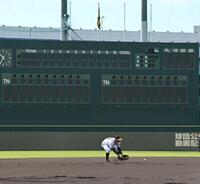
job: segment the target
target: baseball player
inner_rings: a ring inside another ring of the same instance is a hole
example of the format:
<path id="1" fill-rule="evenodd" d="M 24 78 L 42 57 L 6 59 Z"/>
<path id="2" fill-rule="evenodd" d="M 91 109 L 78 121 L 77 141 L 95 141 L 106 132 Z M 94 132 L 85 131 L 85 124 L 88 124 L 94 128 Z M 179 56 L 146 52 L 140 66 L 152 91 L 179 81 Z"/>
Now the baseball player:
<path id="1" fill-rule="evenodd" d="M 109 157 L 110 151 L 112 150 L 118 157 L 118 159 L 123 160 L 127 160 L 129 158 L 128 155 L 123 155 L 122 153 L 122 149 L 121 151 L 120 145 L 123 140 L 121 136 L 117 136 L 115 137 L 111 137 L 105 138 L 102 142 L 101 146 L 103 147 L 106 152 L 106 162 L 110 162 Z"/>

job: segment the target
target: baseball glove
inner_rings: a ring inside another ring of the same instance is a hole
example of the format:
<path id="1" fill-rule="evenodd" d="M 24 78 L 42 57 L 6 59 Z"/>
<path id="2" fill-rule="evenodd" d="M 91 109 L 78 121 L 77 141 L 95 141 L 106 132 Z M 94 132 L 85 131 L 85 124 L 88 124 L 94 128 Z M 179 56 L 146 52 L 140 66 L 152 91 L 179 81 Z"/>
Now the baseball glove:
<path id="1" fill-rule="evenodd" d="M 127 155 L 120 155 L 119 154 L 118 159 L 125 161 L 123 160 L 128 160 L 129 158 L 129 156 Z"/>

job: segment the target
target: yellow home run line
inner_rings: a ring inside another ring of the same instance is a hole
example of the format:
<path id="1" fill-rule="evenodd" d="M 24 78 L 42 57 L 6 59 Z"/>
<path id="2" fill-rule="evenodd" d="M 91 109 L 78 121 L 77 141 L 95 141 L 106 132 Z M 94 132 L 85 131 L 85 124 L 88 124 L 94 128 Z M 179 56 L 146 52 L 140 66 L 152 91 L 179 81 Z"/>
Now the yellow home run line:
<path id="1" fill-rule="evenodd" d="M 104 158 L 105 156 L 105 152 L 103 151 L 98 151 L 94 150 L 92 151 L 0 151 L 0 159 L 15 159 L 19 158 L 23 159 L 32 158 L 87 158 L 85 157 L 90 158 L 99 157 Z M 131 150 L 133 151 L 128 150 L 130 151 L 124 151 L 126 155 L 127 154 L 132 158 L 143 157 L 147 158 L 154 157 L 174 157 L 178 158 L 187 157 L 191 158 L 200 157 L 200 152 L 190 151 L 135 151 Z M 111 157 L 116 157 L 115 153 L 111 153 Z"/>

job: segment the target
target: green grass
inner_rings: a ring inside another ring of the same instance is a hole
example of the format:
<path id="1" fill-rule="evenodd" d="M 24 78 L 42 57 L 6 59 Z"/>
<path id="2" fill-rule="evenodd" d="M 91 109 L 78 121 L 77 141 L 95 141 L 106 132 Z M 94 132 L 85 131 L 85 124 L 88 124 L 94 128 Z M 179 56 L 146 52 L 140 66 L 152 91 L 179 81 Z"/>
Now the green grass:
<path id="1" fill-rule="evenodd" d="M 103 151 L 0 151 L 0 159 L 19 159 L 38 158 L 75 158 L 94 157 L 103 157 L 105 156 L 105 152 Z M 200 157 L 200 152 L 190 151 L 124 151 L 124 154 L 128 154 L 131 157 Z M 114 153 L 111 153 L 111 157 L 115 156 Z"/>

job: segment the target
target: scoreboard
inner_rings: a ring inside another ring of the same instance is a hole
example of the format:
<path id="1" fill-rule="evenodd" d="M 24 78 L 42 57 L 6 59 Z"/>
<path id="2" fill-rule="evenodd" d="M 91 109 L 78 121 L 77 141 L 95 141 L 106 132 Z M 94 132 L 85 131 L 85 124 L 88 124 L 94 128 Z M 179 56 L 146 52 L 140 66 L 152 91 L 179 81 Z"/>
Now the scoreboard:
<path id="1" fill-rule="evenodd" d="M 197 128 L 199 123 L 198 106 L 198 44 L 192 43 L 166 43 L 104 42 L 70 41 L 66 42 L 58 41 L 22 40 L 2 39 L 0 42 L 0 76 L 1 80 L 0 89 L 0 107 L 1 115 L 0 127 L 9 128 L 28 127 L 58 127 L 63 128 L 86 127 L 90 128 L 99 127 L 117 127 L 125 128 L 148 127 L 166 128 L 179 127 L 183 128 L 187 125 Z"/>

